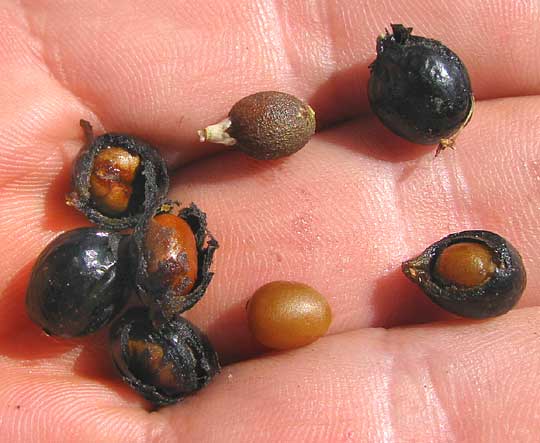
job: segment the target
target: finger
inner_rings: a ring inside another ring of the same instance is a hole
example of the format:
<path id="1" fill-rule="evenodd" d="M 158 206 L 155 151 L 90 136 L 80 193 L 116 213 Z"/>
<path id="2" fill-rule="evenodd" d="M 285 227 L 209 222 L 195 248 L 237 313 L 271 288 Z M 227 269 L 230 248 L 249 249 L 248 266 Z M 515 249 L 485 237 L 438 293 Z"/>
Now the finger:
<path id="1" fill-rule="evenodd" d="M 536 97 L 479 103 L 476 118 L 461 135 L 455 152 L 446 151 L 434 160 L 432 151 L 401 142 L 371 118 L 320 136 L 301 152 L 289 159 L 268 164 L 248 160 L 240 155 L 224 155 L 185 169 L 178 176 L 171 195 L 184 203 L 195 202 L 208 213 L 209 227 L 221 243 L 215 259 L 215 276 L 207 294 L 187 315 L 209 333 L 226 358 L 237 359 L 252 355 L 256 348 L 246 328 L 244 305 L 256 288 L 272 280 L 296 280 L 309 284 L 328 297 L 334 313 L 331 333 L 372 326 L 388 326 L 430 321 L 441 317 L 442 311 L 432 305 L 416 286 L 406 280 L 399 269 L 402 261 L 417 255 L 429 245 L 450 233 L 468 229 L 492 230 L 507 238 L 522 252 L 529 277 L 528 290 L 519 306 L 538 305 L 540 284 L 538 253 L 540 245 L 537 226 L 539 181 L 537 141 L 539 102 Z"/>
<path id="2" fill-rule="evenodd" d="M 42 56 L 52 75 L 69 91 L 97 114 L 107 128 L 135 133 L 176 151 L 180 163 L 220 148 L 198 144 L 195 131 L 224 117 L 231 105 L 241 97 L 259 90 L 277 89 L 290 92 L 310 101 L 314 106 L 322 126 L 367 111 L 366 87 L 369 65 L 375 57 L 375 39 L 390 23 L 386 4 L 370 2 L 321 2 L 317 4 L 300 1 L 279 5 L 267 2 L 166 2 L 73 3 L 42 1 L 25 8 L 29 30 L 37 39 Z M 427 4 L 402 0 L 392 3 L 391 20 L 413 26 L 418 33 L 442 40 L 457 52 L 469 68 L 475 93 L 479 99 L 507 96 L 539 94 L 540 89 L 540 49 L 537 44 L 539 14 L 534 2 L 461 1 L 450 6 L 461 13 L 452 14 L 446 1 L 440 0 Z"/>
<path id="3" fill-rule="evenodd" d="M 158 432 L 160 428 L 160 420 L 140 407 L 142 403 L 126 386 L 119 385 L 120 381 L 118 377 L 105 380 L 78 373 L 76 352 L 72 352 L 65 360 L 72 360 L 73 366 L 70 374 L 66 375 L 46 361 L 38 360 L 21 364 L 6 364 L 5 360 L 0 363 L 5 382 L 0 389 L 2 419 L 0 426 L 3 440 L 15 443 L 31 441 L 62 443 L 75 442 L 136 442 L 144 443 L 152 440 L 153 432 Z M 103 360 L 105 352 L 96 357 Z"/>
<path id="4" fill-rule="evenodd" d="M 77 349 L 65 355 L 66 371 L 58 371 L 45 360 L 28 360 L 16 363 L 0 362 L 5 382 L 0 388 L 1 432 L 6 441 L 27 441 L 31 438 L 41 441 L 212 441 L 212 436 L 219 435 L 220 441 L 298 441 L 301 434 L 301 441 L 501 441 L 536 441 L 536 433 L 540 354 L 538 334 L 535 328 L 540 318 L 538 307 L 515 311 L 505 316 L 485 321 L 464 320 L 392 330 L 371 329 L 330 336 L 299 350 L 279 353 L 224 368 L 211 384 L 192 398 L 154 414 L 143 412 L 141 400 L 116 378 L 81 375 L 79 360 L 90 357 Z"/>
<path id="5" fill-rule="evenodd" d="M 45 70 L 33 42 L 29 38 L 17 5 L 4 3 L 0 9 L 0 23 L 2 27 L 2 36 L 0 40 L 0 77 L 6 86 L 0 89 L 0 205 L 0 239 L 4 253 L 1 261 L 2 279 L 0 286 L 2 298 L 12 296 L 9 290 L 12 280 L 17 280 L 23 267 L 34 260 L 45 244 L 62 230 L 82 225 L 86 222 L 64 203 L 65 194 L 69 191 L 70 169 L 73 158 L 82 145 L 82 134 L 77 122 L 80 117 L 89 117 L 88 111 Z"/>
<path id="6" fill-rule="evenodd" d="M 250 442 L 304 441 L 309 442 L 379 442 L 383 441 L 478 442 L 537 441 L 540 346 L 536 326 L 540 318 L 539 308 L 518 310 L 501 318 L 481 322 L 457 321 L 404 329 L 359 331 L 328 337 L 300 350 L 277 354 L 227 367 L 213 384 L 188 401 L 160 412 L 168 421 L 169 427 L 163 429 L 163 436 L 178 435 L 189 441 L 212 441 L 216 434 L 221 441 Z"/>

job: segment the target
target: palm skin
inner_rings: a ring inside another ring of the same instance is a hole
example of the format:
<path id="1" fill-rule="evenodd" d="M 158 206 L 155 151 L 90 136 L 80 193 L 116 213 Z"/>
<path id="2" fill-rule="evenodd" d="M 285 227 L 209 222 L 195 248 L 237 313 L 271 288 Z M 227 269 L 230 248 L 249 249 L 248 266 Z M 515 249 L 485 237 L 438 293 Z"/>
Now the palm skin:
<path id="1" fill-rule="evenodd" d="M 0 321 L 0 434 L 5 442 L 425 442 L 536 441 L 540 427 L 540 343 L 538 339 L 539 308 L 540 194 L 540 46 L 538 1 L 437 1 L 427 7 L 421 2 L 401 0 L 388 4 L 364 0 L 359 2 L 212 2 L 122 1 L 108 2 L 4 1 L 0 7 L 0 77 L 4 86 L 0 91 L 0 232 L 2 244 Z M 205 298 L 186 315 L 209 334 L 226 366 L 210 386 L 181 404 L 155 411 L 120 381 L 108 357 L 105 331 L 82 339 L 65 341 L 45 336 L 25 315 L 24 297 L 31 266 L 42 248 L 61 232 L 87 223 L 62 201 L 69 188 L 70 164 L 84 141 L 78 120 L 90 120 L 97 131 L 131 132 L 160 146 L 174 171 L 171 196 L 185 202 L 194 201 L 208 213 L 210 229 L 222 243 L 215 260 L 215 277 Z M 393 22 L 405 22 L 419 34 L 440 39 L 458 54 L 469 68 L 477 103 L 474 118 L 458 138 L 456 151 L 445 151 L 435 160 L 431 148 L 415 146 L 392 135 L 369 113 L 366 92 L 369 64 L 375 56 L 375 37 Z M 510 240 L 522 253 L 528 273 L 528 287 L 516 310 L 488 321 L 456 320 L 430 303 L 399 271 L 400 263 L 448 233 L 471 228 L 494 230 Z M 317 110 L 320 130 L 304 150 L 285 160 L 264 163 L 197 141 L 196 130 L 221 119 L 236 100 L 257 90 L 286 90 L 307 100 Z M 328 295 L 335 316 L 329 335 L 306 348 L 268 355 L 252 341 L 246 328 L 244 306 L 251 293 L 262 284 L 275 279 L 299 280 Z"/>

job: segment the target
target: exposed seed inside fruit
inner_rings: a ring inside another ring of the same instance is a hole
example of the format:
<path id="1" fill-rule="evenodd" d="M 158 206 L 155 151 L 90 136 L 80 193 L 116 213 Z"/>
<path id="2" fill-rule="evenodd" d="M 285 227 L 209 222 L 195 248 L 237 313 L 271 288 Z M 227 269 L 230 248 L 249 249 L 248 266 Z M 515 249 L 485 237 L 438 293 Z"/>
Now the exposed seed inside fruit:
<path id="1" fill-rule="evenodd" d="M 104 228 L 117 231 L 134 227 L 153 215 L 163 202 L 169 188 L 169 178 L 165 161 L 157 150 L 147 143 L 132 135 L 117 133 L 106 133 L 96 137 L 89 122 L 81 119 L 80 123 L 87 141 L 74 162 L 72 173 L 72 190 L 66 197 L 66 204 L 79 210 L 92 222 Z"/>
<path id="2" fill-rule="evenodd" d="M 149 276 L 148 287 L 169 287 L 176 291 L 179 297 L 191 291 L 197 278 L 198 263 L 198 251 L 195 237 L 189 224 L 182 218 L 172 214 L 161 214 L 154 217 L 149 224 L 145 239 L 147 266 L 147 271 Z"/>
<path id="3" fill-rule="evenodd" d="M 435 270 L 440 277 L 452 283 L 466 287 L 472 287 L 482 284 L 488 280 L 495 271 L 496 265 L 493 261 L 493 255 L 491 251 L 483 245 L 476 243 L 463 242 L 454 244 L 445 249 L 438 257 L 435 264 Z"/>
<path id="4" fill-rule="evenodd" d="M 94 165 L 90 179 L 90 193 L 95 204 L 102 212 L 108 215 L 117 215 L 126 211 L 129 205 L 131 195 L 133 191 L 132 184 L 139 169 L 140 163 L 140 158 L 139 156 L 119 147 L 110 147 L 99 152 L 96 156 L 94 161 Z"/>
<path id="5" fill-rule="evenodd" d="M 197 392 L 210 382 L 220 371 L 218 357 L 206 335 L 182 316 L 175 320 L 164 322 L 157 326 L 151 322 L 148 310 L 136 308 L 128 311 L 112 325 L 110 333 L 110 343 L 113 362 L 125 381 L 140 394 L 157 405 L 171 404 Z"/>
<path id="6" fill-rule="evenodd" d="M 152 319 L 156 322 L 177 318 L 181 313 L 195 305 L 204 295 L 213 275 L 210 269 L 215 251 L 218 247 L 218 241 L 207 231 L 206 215 L 194 203 L 176 213 L 172 213 L 176 205 L 169 202 L 160 207 L 156 214 L 145 223 L 138 225 L 130 238 L 130 260 L 137 267 L 135 278 L 135 288 L 142 302 L 149 307 Z"/>
<path id="7" fill-rule="evenodd" d="M 432 301 L 448 311 L 460 316 L 474 318 L 486 318 L 504 314 L 517 304 L 526 286 L 526 271 L 520 254 L 507 240 L 495 233 L 481 230 L 474 230 L 450 234 L 427 248 L 418 256 L 403 263 L 402 270 L 407 277 L 419 286 Z"/>

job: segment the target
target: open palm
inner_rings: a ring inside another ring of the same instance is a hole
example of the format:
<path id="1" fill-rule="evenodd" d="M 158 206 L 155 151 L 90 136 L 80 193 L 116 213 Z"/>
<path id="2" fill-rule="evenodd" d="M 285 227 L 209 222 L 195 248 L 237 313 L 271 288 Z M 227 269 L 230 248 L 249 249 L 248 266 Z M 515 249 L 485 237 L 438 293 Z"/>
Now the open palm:
<path id="1" fill-rule="evenodd" d="M 540 373 L 540 228 L 540 5 L 538 0 L 444 1 L 397 0 L 392 2 L 288 1 L 150 1 L 72 2 L 31 0 L 0 5 L 0 197 L 1 286 L 0 313 L 0 434 L 3 442 L 312 442 L 537 441 L 539 429 Z M 158 146 L 169 162 L 173 179 L 170 197 L 196 203 L 208 214 L 209 228 L 221 242 L 214 265 L 216 274 L 207 294 L 186 316 L 208 333 L 226 366 L 212 384 L 185 402 L 156 411 L 121 382 L 109 360 L 106 330 L 79 340 L 61 340 L 45 336 L 25 315 L 24 298 L 32 263 L 47 243 L 61 232 L 88 223 L 63 201 L 69 189 L 70 165 L 83 143 L 79 119 L 89 120 L 97 132 L 115 131 L 136 134 Z M 469 70 L 477 102 L 474 118 L 458 139 L 456 151 L 446 151 L 434 160 L 432 149 L 413 145 L 391 134 L 370 114 L 366 96 L 368 65 L 375 57 L 375 38 L 391 23 L 404 23 L 417 33 L 439 39 L 459 54 Z M 522 252 L 529 277 L 528 288 L 517 309 L 500 318 L 480 322 L 452 318 L 430 303 L 399 271 L 400 264 L 446 234 L 469 228 L 494 230 L 508 239 Z M 222 118 L 237 99 L 260 90 L 282 90 L 306 99 L 316 109 L 320 131 L 300 153 L 281 161 L 259 162 L 220 147 L 198 144 L 196 130 Z M 246 330 L 245 301 L 258 286 L 275 279 L 304 281 L 327 295 L 335 314 L 329 337 L 296 351 L 263 355 Z"/>

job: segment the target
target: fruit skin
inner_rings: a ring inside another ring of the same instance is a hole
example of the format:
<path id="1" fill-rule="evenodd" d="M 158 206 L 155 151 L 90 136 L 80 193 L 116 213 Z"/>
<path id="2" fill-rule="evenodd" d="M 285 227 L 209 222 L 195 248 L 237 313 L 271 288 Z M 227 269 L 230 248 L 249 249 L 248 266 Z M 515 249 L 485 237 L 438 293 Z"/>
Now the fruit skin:
<path id="1" fill-rule="evenodd" d="M 247 308 L 248 326 L 254 337 L 262 344 L 271 349 L 287 350 L 307 345 L 313 342 L 325 334 L 331 322 L 332 316 L 330 306 L 324 297 L 311 287 L 302 283 L 285 281 L 274 281 L 263 286 L 256 291 L 248 302 Z"/>
<path id="2" fill-rule="evenodd" d="M 371 108 L 386 127 L 398 135 L 414 143 L 430 145 L 438 143 L 455 135 L 470 119 L 473 107 L 473 98 L 469 76 L 466 68 L 457 55 L 439 41 L 418 36 L 411 35 L 412 29 L 396 23 L 392 28 L 393 33 L 377 38 L 377 58 L 370 66 L 371 74 L 368 85 L 368 96 Z"/>
<path id="3" fill-rule="evenodd" d="M 262 91 L 243 98 L 234 105 L 226 119 L 199 132 L 201 141 L 208 141 L 233 146 L 251 157 L 261 160 L 271 160 L 291 155 L 304 147 L 316 130 L 315 113 L 311 107 L 294 96 L 286 93 L 274 91 Z"/>
<path id="4" fill-rule="evenodd" d="M 214 376 L 221 372 L 218 357 L 206 335 L 187 320 L 181 317 L 162 324 L 156 328 L 150 320 L 148 310 L 136 308 L 128 311 L 111 326 L 110 341 L 113 360 L 124 381 L 144 397 L 157 405 L 173 404 L 198 391 L 208 384 Z M 147 348 L 135 355 L 131 353 L 129 343 L 134 339 Z"/>
<path id="5" fill-rule="evenodd" d="M 217 241 L 207 230 L 206 214 L 199 209 L 193 202 L 189 207 L 182 208 L 177 215 L 188 223 L 191 228 L 195 237 L 197 248 L 197 278 L 190 292 L 186 294 L 181 286 L 170 284 L 171 280 L 166 274 L 167 266 L 163 266 L 163 278 L 159 279 L 149 273 L 147 252 L 145 246 L 145 241 L 149 219 L 143 224 L 138 225 L 130 239 L 130 260 L 134 269 L 136 269 L 135 288 L 142 302 L 151 309 L 151 315 L 154 321 L 158 323 L 162 321 L 176 318 L 183 312 L 193 307 L 203 296 L 214 275 L 210 270 L 214 254 L 219 245 Z M 171 203 L 163 205 L 157 214 L 171 213 L 175 205 Z M 163 281 L 162 286 L 154 283 L 159 280 Z"/>
<path id="6" fill-rule="evenodd" d="M 454 233 L 428 247 L 420 256 L 402 263 L 402 270 L 409 279 L 421 287 L 428 297 L 435 303 L 448 311 L 460 316 L 479 319 L 492 317 L 504 314 L 514 307 L 519 300 L 526 286 L 526 273 L 522 259 L 519 253 L 507 240 L 492 232 L 480 230 L 473 230 Z M 492 251 L 495 268 L 490 278 L 481 285 L 469 287 L 453 284 L 438 276 L 435 270 L 435 265 L 438 257 L 447 247 L 459 242 L 478 242 Z"/>
<path id="7" fill-rule="evenodd" d="M 94 137 L 91 124 L 81 119 L 80 123 L 85 133 L 86 143 L 74 163 L 72 174 L 72 192 L 66 196 L 66 203 L 80 211 L 91 221 L 99 226 L 107 229 L 120 230 L 134 227 L 153 212 L 163 203 L 169 188 L 169 180 L 166 163 L 157 150 L 139 138 L 127 134 L 109 133 Z M 108 147 L 118 147 L 126 149 L 130 153 L 138 155 L 141 159 L 140 173 L 133 184 L 132 200 L 126 213 L 115 216 L 105 215 L 92 200 L 91 191 L 91 179 L 94 161 L 97 154 Z"/>
<path id="8" fill-rule="evenodd" d="M 65 233 L 56 238 L 43 250 L 33 268 L 26 296 L 26 306 L 29 317 L 48 334 L 67 338 L 86 335 L 96 331 L 108 323 L 125 304 L 127 300 L 125 258 L 126 243 L 124 235 L 96 228 L 79 228 Z"/>

